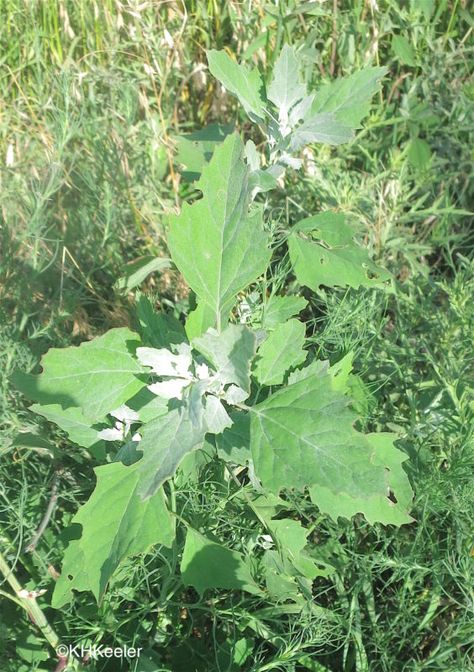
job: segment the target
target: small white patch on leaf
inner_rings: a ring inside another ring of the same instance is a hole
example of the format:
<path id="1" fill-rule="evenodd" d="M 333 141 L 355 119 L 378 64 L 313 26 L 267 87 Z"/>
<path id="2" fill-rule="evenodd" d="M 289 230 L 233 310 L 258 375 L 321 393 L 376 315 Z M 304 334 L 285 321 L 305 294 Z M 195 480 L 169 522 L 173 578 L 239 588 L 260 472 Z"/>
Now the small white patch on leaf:
<path id="1" fill-rule="evenodd" d="M 164 376 L 190 378 L 189 370 L 192 363 L 192 358 L 189 346 L 186 351 L 183 347 L 180 354 L 175 354 L 166 348 L 158 349 L 146 347 L 141 347 L 137 348 L 137 356 L 139 360 L 143 365 L 151 367 L 152 371 L 159 376 Z"/>
<path id="2" fill-rule="evenodd" d="M 116 441 L 123 440 L 124 436 L 124 432 L 123 427 L 119 428 L 113 427 L 115 428 L 107 428 L 99 431 L 97 435 L 99 439 L 107 441 Z"/>
<path id="3" fill-rule="evenodd" d="M 148 389 L 154 394 L 163 398 L 168 399 L 177 398 L 182 399 L 184 389 L 193 381 L 191 379 L 175 378 L 155 383 L 148 386 Z"/>

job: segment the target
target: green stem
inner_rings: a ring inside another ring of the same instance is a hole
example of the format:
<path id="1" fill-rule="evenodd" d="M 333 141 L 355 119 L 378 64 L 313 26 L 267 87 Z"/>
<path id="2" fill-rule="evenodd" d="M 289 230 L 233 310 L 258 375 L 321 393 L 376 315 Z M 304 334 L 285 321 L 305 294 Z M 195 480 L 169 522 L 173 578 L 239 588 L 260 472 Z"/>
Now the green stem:
<path id="1" fill-rule="evenodd" d="M 0 572 L 13 590 L 14 595 L 10 595 L 1 590 L 3 596 L 7 597 L 20 606 L 27 612 L 31 620 L 39 629 L 45 639 L 56 653 L 61 643 L 58 635 L 49 623 L 44 613 L 34 597 L 22 597 L 23 589 L 1 552 L 0 553 Z M 65 670 L 78 670 L 82 669 L 76 660 L 71 660 Z"/>

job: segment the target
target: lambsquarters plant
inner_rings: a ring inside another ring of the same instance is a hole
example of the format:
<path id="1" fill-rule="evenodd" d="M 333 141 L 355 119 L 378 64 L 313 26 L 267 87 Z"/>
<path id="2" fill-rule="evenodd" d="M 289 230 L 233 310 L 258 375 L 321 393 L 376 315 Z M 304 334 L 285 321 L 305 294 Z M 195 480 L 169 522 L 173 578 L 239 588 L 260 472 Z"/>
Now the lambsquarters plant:
<path id="1" fill-rule="evenodd" d="M 300 168 L 299 150 L 311 143 L 339 144 L 352 139 L 384 74 L 384 68 L 369 68 L 322 86 L 316 94 L 307 92 L 296 51 L 285 45 L 277 61 L 265 93 L 259 70 L 236 64 L 224 51 L 209 51 L 209 71 L 235 96 L 266 139 L 264 162 L 251 139 L 244 143 L 238 131 L 227 135 L 206 164 L 203 144 L 192 145 L 202 163 L 196 187 L 203 195 L 170 218 L 168 240 L 171 258 L 196 296 L 197 308 L 189 314 L 185 327 L 169 314 L 155 313 L 145 296 L 138 299 L 138 332 L 120 327 L 77 347 L 50 350 L 42 359 L 42 373 L 28 381 L 25 392 L 37 402 L 30 408 L 64 429 L 71 441 L 84 447 L 103 465 L 96 468 L 96 489 L 72 520 L 83 528 L 81 537 L 69 543 L 53 596 L 52 606 L 59 608 L 72 599 L 72 591 L 90 591 L 100 600 L 114 571 L 125 557 L 147 551 L 153 545 L 173 546 L 177 525 L 186 539 L 179 567 L 183 583 L 202 593 L 209 588 L 232 588 L 295 603 L 311 599 L 311 582 L 322 571 L 307 545 L 307 531 L 294 516 L 281 517 L 279 506 L 291 490 L 301 492 L 321 511 L 336 519 L 362 513 L 369 522 L 399 525 L 410 522 L 411 489 L 402 465 L 405 455 L 394 446 L 394 434 L 362 433 L 354 428 L 358 417 L 350 398 L 354 382 L 350 354 L 333 366 L 314 359 L 305 347 L 305 324 L 297 318 L 307 303 L 302 296 L 271 292 L 263 297 L 259 318 L 247 322 L 241 294 L 267 272 L 274 255 L 288 254 L 297 283 L 316 292 L 321 286 L 382 287 L 390 275 L 372 262 L 342 214 L 328 211 L 304 219 L 292 227 L 284 241 L 273 240 L 256 194 L 274 189 L 286 170 Z M 266 529 L 267 549 L 261 552 L 259 580 L 247 560 L 237 551 L 222 545 L 187 520 L 185 511 L 176 511 L 176 477 L 185 470 L 198 478 L 199 458 L 205 451 L 206 459 L 222 460 L 230 478 L 246 485 L 246 502 Z"/>

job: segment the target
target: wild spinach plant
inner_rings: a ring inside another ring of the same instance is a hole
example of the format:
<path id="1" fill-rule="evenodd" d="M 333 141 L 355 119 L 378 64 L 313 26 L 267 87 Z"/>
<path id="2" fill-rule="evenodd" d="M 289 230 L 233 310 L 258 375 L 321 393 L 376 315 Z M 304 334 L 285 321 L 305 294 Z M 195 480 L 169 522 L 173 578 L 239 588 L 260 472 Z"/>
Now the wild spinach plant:
<path id="1" fill-rule="evenodd" d="M 394 446 L 394 434 L 362 433 L 355 428 L 358 417 L 350 398 L 357 378 L 351 371 L 351 353 L 333 365 L 315 359 L 305 347 L 306 325 L 298 317 L 308 303 L 300 294 L 279 293 L 271 286 L 263 297 L 260 312 L 248 319 L 246 291 L 271 267 L 273 257 L 288 253 L 296 282 L 312 291 L 337 286 L 382 288 L 391 275 L 372 261 L 341 212 L 320 212 L 295 224 L 284 238 L 274 239 L 258 194 L 276 189 L 286 170 L 301 168 L 300 151 L 308 144 L 319 142 L 336 145 L 349 141 L 367 112 L 385 69 L 371 67 L 321 87 L 316 94 L 308 93 L 297 52 L 286 45 L 278 58 L 265 94 L 259 70 L 236 64 L 224 51 L 209 51 L 209 71 L 235 96 L 266 141 L 262 154 L 250 139 L 245 144 L 238 132 L 229 133 L 207 161 L 205 142 L 184 141 L 180 149 L 197 157 L 201 197 L 183 205 L 180 214 L 170 217 L 168 239 L 171 259 L 196 297 L 197 307 L 188 315 L 185 326 L 166 312 L 156 313 L 145 295 L 137 298 L 137 332 L 119 327 L 77 347 L 50 350 L 42 360 L 42 373 L 28 381 L 26 393 L 37 402 L 30 408 L 65 430 L 71 441 L 87 449 L 98 462 L 95 491 L 72 520 L 82 527 L 81 537 L 71 541 L 65 552 L 61 575 L 55 586 L 52 605 L 59 608 L 72 599 L 72 590 L 90 591 L 100 600 L 114 571 L 127 556 L 147 551 L 153 545 L 173 546 L 177 532 L 186 538 L 180 564 L 182 582 L 202 593 L 208 588 L 235 588 L 275 600 L 311 600 L 311 581 L 324 570 L 306 548 L 308 531 L 291 512 L 282 517 L 287 492 L 298 491 L 333 519 L 362 513 L 369 522 L 399 525 L 410 522 L 411 489 L 402 465 L 406 455 Z M 198 479 L 200 456 L 221 461 L 229 479 L 245 490 L 245 502 L 266 529 L 267 547 L 261 554 L 259 578 L 239 551 L 225 547 L 186 518 L 186 510 L 176 510 L 176 491 L 183 470 Z"/>

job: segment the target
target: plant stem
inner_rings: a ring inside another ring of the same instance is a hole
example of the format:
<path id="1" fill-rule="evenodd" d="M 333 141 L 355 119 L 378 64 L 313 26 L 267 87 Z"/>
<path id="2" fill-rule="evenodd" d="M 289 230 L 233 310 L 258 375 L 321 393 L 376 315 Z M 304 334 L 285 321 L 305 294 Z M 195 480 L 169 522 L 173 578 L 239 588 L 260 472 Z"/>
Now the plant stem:
<path id="1" fill-rule="evenodd" d="M 58 497 L 58 486 L 59 482 L 57 473 L 55 475 L 51 491 L 51 496 L 45 513 L 33 537 L 25 549 L 26 552 L 33 552 L 35 549 L 41 537 L 46 529 L 56 505 Z"/>
<path id="2" fill-rule="evenodd" d="M 38 627 L 45 639 L 56 653 L 61 643 L 58 635 L 49 623 L 44 613 L 34 597 L 22 597 L 23 589 L 1 552 L 0 553 L 0 574 L 2 574 L 14 592 L 14 595 L 10 595 L 1 590 L 3 596 L 7 597 L 20 606 L 25 609 L 34 625 Z M 81 668 L 77 660 L 71 660 L 64 670 L 80 670 Z"/>

